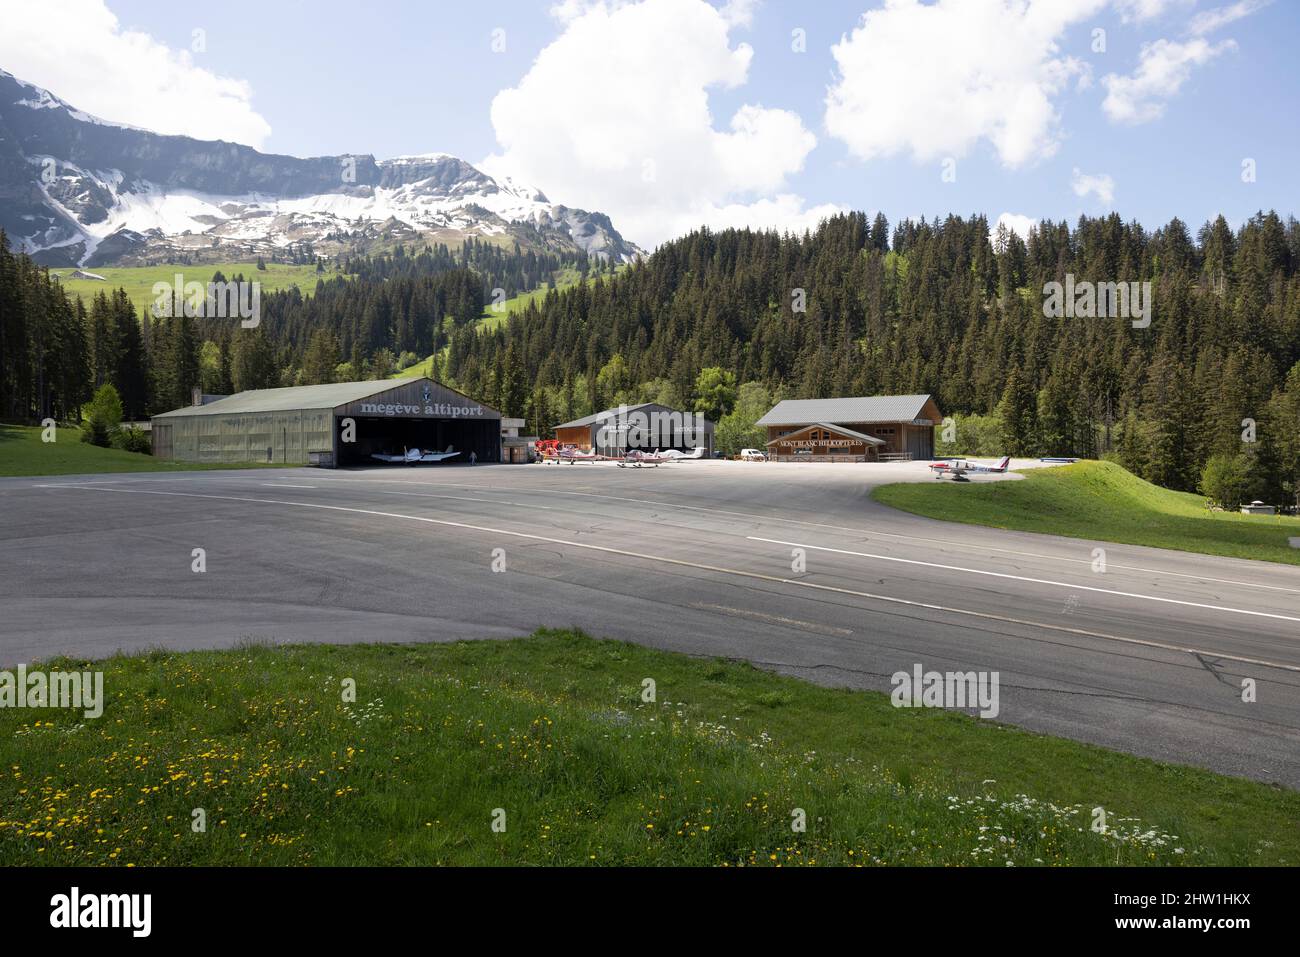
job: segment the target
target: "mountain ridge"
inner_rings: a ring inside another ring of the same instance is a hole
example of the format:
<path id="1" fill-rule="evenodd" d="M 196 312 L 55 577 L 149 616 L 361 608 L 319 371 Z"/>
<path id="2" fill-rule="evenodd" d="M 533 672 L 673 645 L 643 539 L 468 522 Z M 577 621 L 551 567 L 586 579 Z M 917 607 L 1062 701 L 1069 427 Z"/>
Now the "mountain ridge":
<path id="1" fill-rule="evenodd" d="M 458 242 L 471 236 L 517 242 L 524 248 L 581 250 L 592 256 L 625 263 L 643 252 L 619 234 L 606 214 L 552 203 L 541 190 L 494 178 L 452 154 L 436 152 L 377 160 L 369 153 L 303 158 L 262 152 L 245 145 L 149 131 L 93 117 L 51 93 L 0 69 L 0 222 L 12 246 L 51 266 L 138 265 L 177 261 L 218 262 L 293 251 L 328 256 L 363 253 L 402 241 Z"/>

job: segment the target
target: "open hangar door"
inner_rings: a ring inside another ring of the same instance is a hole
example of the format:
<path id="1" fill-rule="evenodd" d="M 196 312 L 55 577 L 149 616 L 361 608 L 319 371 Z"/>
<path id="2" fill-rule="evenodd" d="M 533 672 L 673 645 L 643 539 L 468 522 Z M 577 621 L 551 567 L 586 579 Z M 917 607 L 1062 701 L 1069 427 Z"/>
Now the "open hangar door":
<path id="1" fill-rule="evenodd" d="M 344 416 L 336 416 L 335 426 L 339 466 L 378 466 L 383 464 L 371 457 L 374 453 L 399 454 L 410 448 L 440 452 L 451 450 L 461 453 L 446 464 L 468 463 L 471 451 L 476 453 L 478 462 L 496 462 L 500 460 L 500 428 L 498 419 L 475 419 L 352 417 L 355 424 L 355 442 L 343 441 Z"/>
<path id="2" fill-rule="evenodd" d="M 501 454 L 501 413 L 426 377 L 419 377 L 334 408 L 334 448 L 338 464 L 342 466 L 377 466 L 382 464 L 371 457 L 374 453 L 401 454 L 404 449 L 418 448 L 425 452 L 446 452 L 449 448 L 459 453 L 449 464 L 468 462 L 472 451 L 480 462 L 498 462 Z M 345 424 L 350 419 L 355 425 L 355 441 L 344 441 Z"/>

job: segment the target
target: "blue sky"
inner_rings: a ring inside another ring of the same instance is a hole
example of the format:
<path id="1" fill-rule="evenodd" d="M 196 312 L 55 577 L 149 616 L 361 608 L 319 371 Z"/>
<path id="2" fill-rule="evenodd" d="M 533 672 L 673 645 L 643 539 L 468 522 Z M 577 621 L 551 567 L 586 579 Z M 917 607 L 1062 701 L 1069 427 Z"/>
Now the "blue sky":
<path id="1" fill-rule="evenodd" d="M 1259 208 L 1296 213 L 1300 69 L 1295 63 L 1300 5 L 1290 0 L 929 0 L 785 2 L 642 0 L 636 3 L 544 2 L 225 2 L 219 6 L 157 0 L 2 0 L 6 18 L 18 8 L 42 9 L 47 32 L 56 6 L 85 27 L 57 42 L 15 29 L 10 46 L 0 39 L 0 65 L 98 115 L 156 129 L 237 140 L 293 155 L 448 152 L 540 187 L 553 201 L 603 210 L 631 238 L 649 247 L 702 221 L 800 228 L 835 207 L 883 211 L 890 219 L 974 212 L 1069 219 L 1111 210 L 1155 228 L 1176 214 L 1195 226 L 1221 212 L 1236 224 Z M 107 49 L 120 40 L 128 52 L 91 70 L 71 68 L 79 43 Z M 158 89 L 141 89 L 138 73 L 154 70 Z M 1242 182 L 1242 162 L 1254 160 L 1255 182 Z M 806 36 L 805 52 L 792 51 L 792 30 Z M 1097 28 L 1105 31 L 1105 51 L 1095 51 Z"/>

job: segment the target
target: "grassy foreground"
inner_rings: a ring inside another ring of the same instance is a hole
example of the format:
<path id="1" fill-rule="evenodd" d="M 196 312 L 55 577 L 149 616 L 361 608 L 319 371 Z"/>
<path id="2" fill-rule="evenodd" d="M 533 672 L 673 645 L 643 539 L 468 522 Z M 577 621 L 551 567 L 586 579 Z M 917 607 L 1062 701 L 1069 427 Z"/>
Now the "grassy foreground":
<path id="1" fill-rule="evenodd" d="M 157 459 L 150 455 L 94 446 L 80 441 L 80 430 L 75 428 L 60 428 L 56 430 L 56 441 L 49 443 L 42 442 L 42 428 L 0 424 L 0 477 L 140 472 L 182 471 L 239 468 L 283 468 L 282 463 L 227 464 L 189 463 Z"/>
<path id="2" fill-rule="evenodd" d="M 1300 861 L 1300 793 L 1136 758 L 935 710 L 894 709 L 886 695 L 827 689 L 731 663 L 704 661 L 566 632 L 543 631 L 525 639 L 448 644 L 248 647 L 219 652 L 159 653 L 103 661 L 105 709 L 97 720 L 71 712 L 0 709 L 0 865 L 331 864 L 963 865 L 1295 864 Z M 1109 813 L 1109 834 L 1091 831 L 1092 808 Z M 655 702 L 642 700 L 647 677 L 655 681 Z M 806 831 L 794 830 L 796 808 L 806 814 Z M 191 827 L 199 808 L 206 814 L 206 830 Z M 64 659 L 48 669 L 91 667 Z M 355 682 L 355 700 L 343 697 L 349 680 Z"/>
<path id="3" fill-rule="evenodd" d="M 1165 489 L 1143 481 L 1112 462 L 1085 461 L 1065 466 L 1025 471 L 1023 481 L 970 484 L 943 482 L 886 485 L 876 489 L 872 496 L 883 504 L 941 520 L 1234 557 L 1300 564 L 1300 549 L 1290 547 L 1288 537 L 1300 536 L 1300 520 L 1286 516 L 1252 516 L 1206 510 L 1204 497 Z"/>

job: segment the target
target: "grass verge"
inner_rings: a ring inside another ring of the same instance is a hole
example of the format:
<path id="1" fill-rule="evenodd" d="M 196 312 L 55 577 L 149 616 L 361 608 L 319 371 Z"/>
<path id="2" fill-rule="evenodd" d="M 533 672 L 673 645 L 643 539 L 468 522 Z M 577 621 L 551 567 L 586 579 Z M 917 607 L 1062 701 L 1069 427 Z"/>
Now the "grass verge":
<path id="1" fill-rule="evenodd" d="M 1300 520 L 1286 516 L 1256 516 L 1208 511 L 1201 496 L 1168 490 L 1144 481 L 1111 462 L 1086 461 L 1065 466 L 1025 471 L 1023 481 L 970 484 L 943 482 L 884 485 L 875 490 L 872 497 L 883 504 L 940 520 L 1233 557 L 1300 565 L 1300 549 L 1290 547 L 1288 538 L 1300 535 Z"/>
<path id="2" fill-rule="evenodd" d="M 734 663 L 701 660 L 563 631 L 540 631 L 530 638 L 449 644 L 247 647 L 227 651 L 149 654 L 94 663 L 50 662 L 47 668 L 104 670 L 103 715 L 0 708 L 0 865 L 316 864 L 961 865 L 1293 864 L 1300 861 L 1300 792 L 1138 758 L 935 710 L 895 710 L 885 694 L 828 689 Z M 1101 835 L 1090 828 L 1094 807 L 1105 807 L 1111 831 Z M 646 678 L 654 680 L 656 701 L 643 701 Z M 201 808 L 207 829 L 193 830 Z M 799 809 L 807 830 L 794 829 Z"/>
<path id="3" fill-rule="evenodd" d="M 42 428 L 0 424 L 0 477 L 112 473 L 180 471 L 242 468 L 283 468 L 283 463 L 231 464 L 189 463 L 154 458 L 150 455 L 94 446 L 80 441 L 80 430 L 75 428 L 60 428 L 56 430 L 56 441 L 48 443 L 42 441 Z"/>

